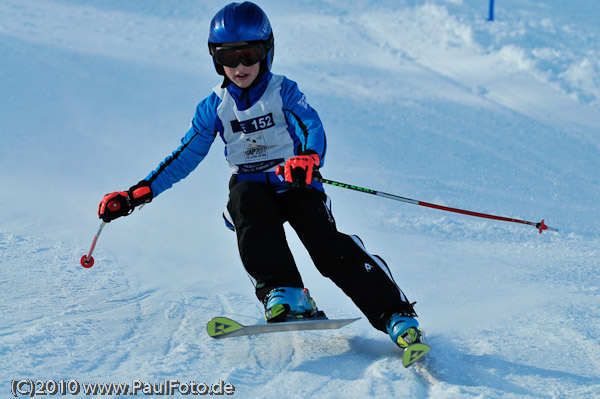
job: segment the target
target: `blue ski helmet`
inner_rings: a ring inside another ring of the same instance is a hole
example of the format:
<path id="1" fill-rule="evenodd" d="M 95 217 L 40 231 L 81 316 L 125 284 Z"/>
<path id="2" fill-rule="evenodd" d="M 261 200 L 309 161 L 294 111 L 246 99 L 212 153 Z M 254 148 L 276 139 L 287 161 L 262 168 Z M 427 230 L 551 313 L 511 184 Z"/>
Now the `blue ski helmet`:
<path id="1" fill-rule="evenodd" d="M 274 41 L 273 34 L 270 22 L 267 16 L 261 8 L 254 3 L 246 1 L 242 3 L 231 3 L 227 5 L 218 12 L 211 21 L 208 42 L 209 52 L 213 58 L 213 62 L 216 70 L 219 75 L 224 75 L 224 71 L 223 66 L 216 62 L 214 55 L 215 50 L 219 44 L 237 42 L 264 43 L 266 56 L 261 62 L 261 72 L 270 71 L 272 65 L 274 54 Z"/>

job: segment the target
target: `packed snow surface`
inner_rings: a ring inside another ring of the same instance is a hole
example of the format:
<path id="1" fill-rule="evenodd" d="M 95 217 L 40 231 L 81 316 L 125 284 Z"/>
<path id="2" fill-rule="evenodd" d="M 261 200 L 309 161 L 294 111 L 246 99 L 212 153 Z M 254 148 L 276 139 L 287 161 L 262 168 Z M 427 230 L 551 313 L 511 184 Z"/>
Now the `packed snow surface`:
<path id="1" fill-rule="evenodd" d="M 206 45 L 209 20 L 226 2 L 202 0 L 124 2 L 117 0 L 1 0 L 0 9 L 0 397 L 8 398 L 19 380 L 94 383 L 167 383 L 228 384 L 240 398 L 600 398 L 600 86 L 600 2 L 583 0 L 497 0 L 494 21 L 488 21 L 488 1 L 438 0 L 260 1 L 275 31 L 276 51 L 273 71 L 295 80 L 325 124 L 329 152 L 322 174 L 327 178 L 431 203 L 547 224 L 560 231 L 539 233 L 531 226 L 482 219 L 430 209 L 328 186 L 339 230 L 359 235 L 369 250 L 383 257 L 416 309 L 432 350 L 420 364 L 404 370 L 399 351 L 386 335 L 372 328 L 365 318 L 341 330 L 288 333 L 219 340 L 208 338 L 204 326 L 212 316 L 223 315 L 255 324 L 263 313 L 237 254 L 235 236 L 222 225 L 221 213 L 227 200 L 228 168 L 218 139 L 206 160 L 186 179 L 142 209 L 107 225 L 99 240 L 92 269 L 79 266 L 99 226 L 95 208 L 104 193 L 126 189 L 143 178 L 177 147 L 198 104 L 218 82 Z M 320 308 L 331 317 L 358 317 L 361 312 L 328 280 L 319 275 L 293 231 L 287 234 L 305 281 Z"/>

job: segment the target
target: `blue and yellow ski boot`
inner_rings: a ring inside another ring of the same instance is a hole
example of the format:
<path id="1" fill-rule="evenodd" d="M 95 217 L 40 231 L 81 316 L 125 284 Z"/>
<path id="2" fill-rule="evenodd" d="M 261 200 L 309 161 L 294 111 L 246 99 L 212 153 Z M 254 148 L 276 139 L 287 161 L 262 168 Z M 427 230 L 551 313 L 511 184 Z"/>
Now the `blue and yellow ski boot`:
<path id="1" fill-rule="evenodd" d="M 325 318 L 325 314 L 317 309 L 316 305 L 309 293 L 308 289 L 295 287 L 280 287 L 272 290 L 265 299 L 265 318 L 268 323 L 280 322 L 308 318 Z"/>
<path id="2" fill-rule="evenodd" d="M 407 314 L 393 314 L 388 320 L 386 324 L 386 329 L 393 342 L 403 350 L 402 360 L 404 367 L 408 367 L 413 364 L 430 351 L 430 347 L 424 343 L 424 335 L 422 329 L 419 328 L 419 324 L 415 318 Z"/>
<path id="3" fill-rule="evenodd" d="M 423 340 L 423 335 L 418 322 L 415 318 L 407 315 L 395 314 L 388 319 L 386 325 L 386 329 L 393 342 L 397 344 L 400 348 L 405 349 L 410 345 L 416 343 L 421 343 Z"/>

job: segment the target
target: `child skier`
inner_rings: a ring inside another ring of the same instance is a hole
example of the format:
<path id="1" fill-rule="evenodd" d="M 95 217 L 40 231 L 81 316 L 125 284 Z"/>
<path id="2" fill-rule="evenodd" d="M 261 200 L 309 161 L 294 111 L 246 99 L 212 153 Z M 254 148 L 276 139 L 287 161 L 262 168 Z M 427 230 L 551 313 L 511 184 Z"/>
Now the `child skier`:
<path id="1" fill-rule="evenodd" d="M 329 199 L 320 183 L 312 180 L 313 174 L 324 165 L 326 148 L 325 134 L 320 118 L 293 81 L 271 72 L 274 53 L 274 39 L 270 22 L 261 8 L 250 2 L 228 4 L 216 14 L 211 22 L 208 45 L 215 69 L 225 79 L 197 107 L 190 129 L 181 140 L 181 145 L 144 179 L 126 191 L 108 193 L 99 204 L 98 214 L 106 223 L 131 213 L 137 206 L 147 203 L 190 173 L 206 156 L 213 141 L 219 134 L 225 145 L 225 154 L 232 171 L 227 211 L 224 215 L 228 226 L 236 232 L 239 252 L 244 267 L 254 281 L 256 295 L 264 305 L 267 322 L 277 322 L 320 314 L 304 285 L 285 238 L 283 223 L 288 222 L 296 232 L 322 275 L 329 278 L 349 296 L 374 327 L 388 334 L 401 349 L 422 339 L 413 307 L 395 283 L 386 264 L 380 257 L 369 254 L 359 238 L 338 232 L 330 208 Z M 277 166 L 284 166 L 284 176 L 275 173 Z"/>

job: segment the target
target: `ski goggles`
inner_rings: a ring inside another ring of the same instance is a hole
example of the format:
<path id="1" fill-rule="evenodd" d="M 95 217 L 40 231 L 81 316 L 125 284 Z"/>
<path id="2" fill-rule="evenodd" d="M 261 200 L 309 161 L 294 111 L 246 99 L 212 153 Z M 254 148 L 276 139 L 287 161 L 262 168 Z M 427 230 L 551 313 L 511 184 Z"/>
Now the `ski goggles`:
<path id="1" fill-rule="evenodd" d="M 211 48 L 211 54 L 216 62 L 221 65 L 233 68 L 237 67 L 241 63 L 245 66 L 251 66 L 262 60 L 266 57 L 266 47 L 264 43 L 254 43 L 246 45 L 231 47 L 215 47 Z"/>

